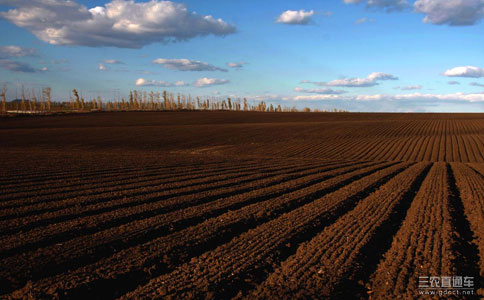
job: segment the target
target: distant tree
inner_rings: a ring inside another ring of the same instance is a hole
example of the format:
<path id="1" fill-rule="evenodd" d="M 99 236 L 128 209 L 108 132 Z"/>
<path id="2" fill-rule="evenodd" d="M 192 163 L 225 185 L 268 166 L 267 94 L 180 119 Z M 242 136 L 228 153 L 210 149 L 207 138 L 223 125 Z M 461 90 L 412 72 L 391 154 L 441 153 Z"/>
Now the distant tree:
<path id="1" fill-rule="evenodd" d="M 2 105 L 1 110 L 4 114 L 5 113 L 7 112 L 6 105 L 6 94 L 7 88 L 5 83 L 3 86 L 3 87 L 1 95 L 2 101 Z"/>
<path id="2" fill-rule="evenodd" d="M 185 95 L 181 95 L 181 103 L 180 101 L 178 109 L 182 110 L 187 108 Z"/>
<path id="3" fill-rule="evenodd" d="M 150 110 L 154 110 L 154 93 L 152 90 L 149 95 L 150 101 Z"/>
<path id="4" fill-rule="evenodd" d="M 23 85 L 22 84 L 21 93 L 21 109 L 22 111 L 26 111 L 25 95 L 25 93 Z"/>
<path id="5" fill-rule="evenodd" d="M 133 91 L 134 103 L 134 109 L 137 109 L 135 110 L 139 109 L 139 100 L 138 102 L 139 95 L 137 91 L 135 90 Z"/>
<path id="6" fill-rule="evenodd" d="M 72 92 L 75 98 L 75 109 L 79 109 L 80 107 L 80 102 L 78 93 L 76 89 L 73 89 Z"/>
<path id="7" fill-rule="evenodd" d="M 100 96 L 98 96 L 97 99 L 97 105 L 98 109 L 102 110 L 103 108 L 103 103 Z"/>
<path id="8" fill-rule="evenodd" d="M 168 95 L 167 91 L 163 91 L 162 93 L 163 103 L 163 109 L 166 110 L 168 109 L 168 104 L 169 98 L 168 100 Z"/>
<path id="9" fill-rule="evenodd" d="M 156 109 L 161 109 L 161 105 L 160 100 L 161 102 L 161 96 L 160 92 L 156 92 L 155 95 Z"/>
<path id="10" fill-rule="evenodd" d="M 134 92 L 130 91 L 129 100 L 129 109 L 133 109 L 134 107 L 134 100 L 133 93 Z"/>
<path id="11" fill-rule="evenodd" d="M 174 95 L 175 94 L 171 93 L 169 95 L 169 110 L 175 110 L 176 108 L 176 106 Z"/>
<path id="12" fill-rule="evenodd" d="M 29 111 L 32 112 L 32 101 L 33 93 L 32 93 L 33 91 L 33 89 L 31 93 L 30 95 L 30 99 L 28 101 L 29 107 Z"/>
<path id="13" fill-rule="evenodd" d="M 46 87 L 44 90 L 44 92 L 46 96 L 47 105 L 47 109 L 50 113 L 51 109 L 51 89 L 50 87 Z"/>
<path id="14" fill-rule="evenodd" d="M 34 102 L 32 103 L 33 105 L 33 110 L 36 111 L 37 111 L 37 98 L 35 94 L 35 91 L 32 87 L 32 93 L 31 102 Z"/>

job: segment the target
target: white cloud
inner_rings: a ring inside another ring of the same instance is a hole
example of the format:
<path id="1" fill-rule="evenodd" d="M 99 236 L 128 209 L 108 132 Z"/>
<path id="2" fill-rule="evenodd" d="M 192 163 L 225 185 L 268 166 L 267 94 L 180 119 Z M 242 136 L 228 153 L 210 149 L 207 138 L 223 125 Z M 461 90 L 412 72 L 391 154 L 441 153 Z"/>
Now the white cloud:
<path id="1" fill-rule="evenodd" d="M 320 86 L 326 86 L 349 87 L 370 87 L 378 85 L 378 81 L 387 80 L 398 80 L 398 77 L 393 76 L 395 75 L 379 72 L 374 72 L 370 74 L 365 78 L 347 78 L 339 79 L 328 82 L 314 82 L 306 80 L 301 81 L 301 83 L 309 83 Z"/>
<path id="2" fill-rule="evenodd" d="M 478 93 L 468 94 L 464 93 L 444 94 L 432 94 L 412 93 L 410 94 L 399 94 L 395 95 L 379 94 L 349 96 L 339 95 L 302 95 L 293 97 L 292 100 L 298 101 L 303 100 L 334 100 L 357 101 L 427 101 L 450 101 L 473 102 L 484 102 L 484 93 Z"/>
<path id="3" fill-rule="evenodd" d="M 108 59 L 104 60 L 104 63 L 109 64 L 125 64 L 121 61 L 120 61 L 113 59 Z"/>
<path id="4" fill-rule="evenodd" d="M 368 76 L 367 78 L 375 81 L 378 80 L 398 80 L 398 77 L 393 76 L 395 75 L 379 72 L 374 72 L 369 75 Z"/>
<path id="5" fill-rule="evenodd" d="M 391 11 L 397 11 L 402 10 L 408 7 L 410 5 L 409 4 L 407 0 L 368 0 L 367 5 L 367 7 L 372 8 L 380 8 L 390 12 Z"/>
<path id="6" fill-rule="evenodd" d="M 231 68 L 239 69 L 243 67 L 243 65 L 247 64 L 247 62 L 229 62 L 228 61 L 227 66 Z"/>
<path id="7" fill-rule="evenodd" d="M 446 70 L 443 74 L 444 76 L 455 77 L 462 77 L 477 78 L 484 77 L 484 68 L 477 67 L 473 66 L 460 66 L 462 67 L 457 67 L 450 69 Z"/>
<path id="8" fill-rule="evenodd" d="M 314 14 L 314 10 L 307 11 L 303 10 L 296 11 L 288 10 L 287 10 L 280 15 L 276 21 L 276 23 L 280 23 L 294 25 L 307 25 L 311 19 L 311 16 L 315 15 Z"/>
<path id="9" fill-rule="evenodd" d="M 379 72 L 374 72 L 370 74 L 365 78 L 347 78 L 339 79 L 328 82 L 316 82 L 307 80 L 303 80 L 299 83 L 308 83 L 313 84 L 319 86 L 325 86 L 348 87 L 370 87 L 378 85 L 378 81 L 387 80 L 398 80 L 398 77 L 394 76 L 395 75 Z"/>
<path id="10" fill-rule="evenodd" d="M 458 85 L 461 84 L 457 81 L 448 81 L 448 84 L 451 85 Z"/>
<path id="11" fill-rule="evenodd" d="M 346 93 L 346 91 L 340 90 L 334 90 L 329 88 L 313 89 L 307 89 L 299 87 L 297 87 L 293 89 L 295 90 L 293 91 L 298 92 L 308 93 L 321 94 L 329 95 L 334 94 L 341 94 Z"/>
<path id="12" fill-rule="evenodd" d="M 210 34 L 222 36 L 235 32 L 235 27 L 220 19 L 216 19 L 209 15 L 205 16 L 187 10 L 184 4 L 167 1 L 155 0 L 137 3 L 132 0 L 113 0 L 103 6 L 98 6 L 90 9 L 73 1 L 49 0 L 1 0 L 0 4 L 16 7 L 5 12 L 0 12 L 0 16 L 13 23 L 30 31 L 41 40 L 54 45 L 79 45 L 95 47 L 104 46 L 111 46 L 125 48 L 139 48 L 152 43 L 158 42 L 181 41 Z"/>
<path id="13" fill-rule="evenodd" d="M 50 64 L 54 65 L 63 64 L 67 63 L 69 61 L 66 59 L 61 59 L 55 60 L 56 59 L 52 60 L 42 60 L 38 62 L 41 64 Z"/>
<path id="14" fill-rule="evenodd" d="M 10 58 L 17 57 L 33 56 L 37 56 L 37 49 L 31 48 L 26 48 L 18 46 L 12 45 L 9 45 L 5 46 L 0 46 L 0 59 Z"/>
<path id="15" fill-rule="evenodd" d="M 379 84 L 374 79 L 366 78 L 346 78 L 344 79 L 339 79 L 331 81 L 327 83 L 327 86 L 348 87 L 371 87 Z"/>
<path id="16" fill-rule="evenodd" d="M 104 64 L 100 63 L 99 64 L 98 69 L 101 71 L 106 71 L 107 69 L 107 68 Z"/>
<path id="17" fill-rule="evenodd" d="M 484 84 L 483 84 L 476 82 L 473 82 L 469 83 L 469 85 L 479 87 L 484 87 Z"/>
<path id="18" fill-rule="evenodd" d="M 425 14 L 423 22 L 440 25 L 445 24 L 452 26 L 463 26 L 476 24 L 481 19 L 484 17 L 484 0 L 417 0 L 414 4 L 414 9 L 416 12 Z"/>
<path id="19" fill-rule="evenodd" d="M 148 80 L 147 80 L 143 78 L 138 78 L 136 81 L 136 86 L 150 86 L 169 87 L 176 87 L 185 86 L 189 85 L 187 84 L 183 81 L 177 81 L 173 83 L 168 82 L 164 81 Z"/>
<path id="20" fill-rule="evenodd" d="M 291 99 L 287 99 L 290 100 L 298 101 L 305 100 L 336 100 L 351 99 L 349 98 L 342 98 L 341 96 L 337 95 L 326 95 L 322 94 L 324 95 L 300 95 L 296 96 Z"/>
<path id="21" fill-rule="evenodd" d="M 27 63 L 21 62 L 5 59 L 0 59 L 0 67 L 13 72 L 30 73 L 37 73 L 47 71 L 46 67 L 41 68 L 43 69 L 38 69 L 34 67 Z"/>
<path id="22" fill-rule="evenodd" d="M 268 92 L 265 92 L 267 93 L 256 95 L 251 95 L 244 98 L 246 98 L 251 101 L 273 101 L 286 100 L 290 100 L 293 98 L 277 94 L 272 94 Z"/>
<path id="23" fill-rule="evenodd" d="M 204 87 L 208 86 L 225 84 L 229 82 L 229 80 L 223 79 L 208 78 L 204 77 L 197 80 L 193 83 L 194 86 L 199 87 Z"/>
<path id="24" fill-rule="evenodd" d="M 153 64 L 160 64 L 169 69 L 183 71 L 218 71 L 227 72 L 227 69 L 220 68 L 204 62 L 186 59 L 165 59 L 160 58 L 153 60 Z"/>
<path id="25" fill-rule="evenodd" d="M 396 11 L 400 11 L 409 7 L 409 5 L 408 0 L 368 0 L 366 4 L 367 9 L 368 8 L 375 8 L 384 10 L 388 12 Z M 364 0 L 345 0 L 343 1 L 347 4 L 358 4 L 364 2 Z"/>
<path id="26" fill-rule="evenodd" d="M 422 86 L 420 85 L 411 85 L 407 86 L 401 87 L 401 90 L 418 90 L 422 89 Z"/>
<path id="27" fill-rule="evenodd" d="M 430 94 L 414 93 L 412 94 L 388 95 L 361 95 L 356 98 L 356 100 L 416 100 L 414 101 L 423 100 L 432 100 L 437 101 L 441 100 L 448 101 L 450 100 L 453 101 L 482 102 L 484 101 L 484 94 L 467 94 L 463 93 L 445 94 Z"/>
<path id="28" fill-rule="evenodd" d="M 310 83 L 319 86 L 326 86 L 347 87 L 371 87 L 379 84 L 374 80 L 367 78 L 342 78 L 344 79 L 339 79 L 333 80 L 329 82 L 315 82 L 307 81 L 303 83 Z"/>
<path id="29" fill-rule="evenodd" d="M 374 19 L 372 18 L 362 17 L 364 18 L 357 19 L 355 22 L 355 24 L 359 25 L 364 23 L 368 23 L 366 22 L 370 23 L 374 22 Z"/>

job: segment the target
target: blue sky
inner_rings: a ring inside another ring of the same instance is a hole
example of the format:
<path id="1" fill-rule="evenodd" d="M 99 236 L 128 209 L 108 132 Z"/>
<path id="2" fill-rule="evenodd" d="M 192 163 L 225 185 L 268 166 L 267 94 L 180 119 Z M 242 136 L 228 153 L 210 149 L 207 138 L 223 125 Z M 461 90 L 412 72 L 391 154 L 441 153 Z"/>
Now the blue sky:
<path id="1" fill-rule="evenodd" d="M 408 0 L 256 1 L 131 1 L 125 0 L 91 1 L 0 0 L 0 26 L 2 33 L 0 44 L 0 81 L 7 84 L 9 98 L 14 98 L 20 86 L 37 89 L 50 85 L 57 100 L 65 100 L 73 88 L 80 90 L 86 98 L 98 96 L 109 99 L 118 94 L 125 97 L 132 89 L 179 92 L 195 96 L 240 97 L 302 107 L 341 108 L 355 111 L 484 111 L 484 0 Z"/>

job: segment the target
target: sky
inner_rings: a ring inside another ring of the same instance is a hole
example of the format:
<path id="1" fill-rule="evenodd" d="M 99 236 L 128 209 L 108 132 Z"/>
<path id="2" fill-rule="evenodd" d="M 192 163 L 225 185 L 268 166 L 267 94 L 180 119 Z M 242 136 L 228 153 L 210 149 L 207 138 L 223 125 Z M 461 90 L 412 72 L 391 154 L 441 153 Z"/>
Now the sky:
<path id="1" fill-rule="evenodd" d="M 336 0 L 262 1 L 190 0 L 184 1 L 82 0 L 0 0 L 0 83 L 6 84 L 8 100 L 18 97 L 21 86 L 38 91 L 43 87 L 51 86 L 54 100 L 67 100 L 74 87 L 87 99 L 99 96 L 107 100 L 126 97 L 130 90 L 174 92 L 204 97 L 231 97 L 291 106 L 356 111 L 418 112 L 484 112 L 484 0 Z"/>

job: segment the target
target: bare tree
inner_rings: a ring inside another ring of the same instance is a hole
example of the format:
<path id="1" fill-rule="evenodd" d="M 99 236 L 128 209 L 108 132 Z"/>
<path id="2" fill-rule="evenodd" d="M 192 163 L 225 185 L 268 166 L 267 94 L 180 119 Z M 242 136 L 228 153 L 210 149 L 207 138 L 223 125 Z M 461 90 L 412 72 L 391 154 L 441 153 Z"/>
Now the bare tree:
<path id="1" fill-rule="evenodd" d="M 25 96 L 25 92 L 24 87 L 22 84 L 21 93 L 21 109 L 22 111 L 26 111 Z"/>
<path id="2" fill-rule="evenodd" d="M 47 111 L 51 112 L 51 88 L 49 87 L 45 87 L 47 88 L 43 88 L 43 97 L 44 101 L 47 101 Z"/>
<path id="3" fill-rule="evenodd" d="M 2 112 L 5 113 L 7 112 L 6 105 L 6 90 L 7 92 L 6 84 L 4 84 L 3 87 L 1 95 L 2 99 Z"/>
<path id="4" fill-rule="evenodd" d="M 80 102 L 78 93 L 76 89 L 73 89 L 72 92 L 74 94 L 75 100 L 75 107 L 78 111 L 80 107 Z"/>
<path id="5" fill-rule="evenodd" d="M 37 97 L 36 97 L 34 88 L 32 88 L 32 92 L 31 103 L 33 107 L 33 110 L 36 111 L 37 111 Z"/>

